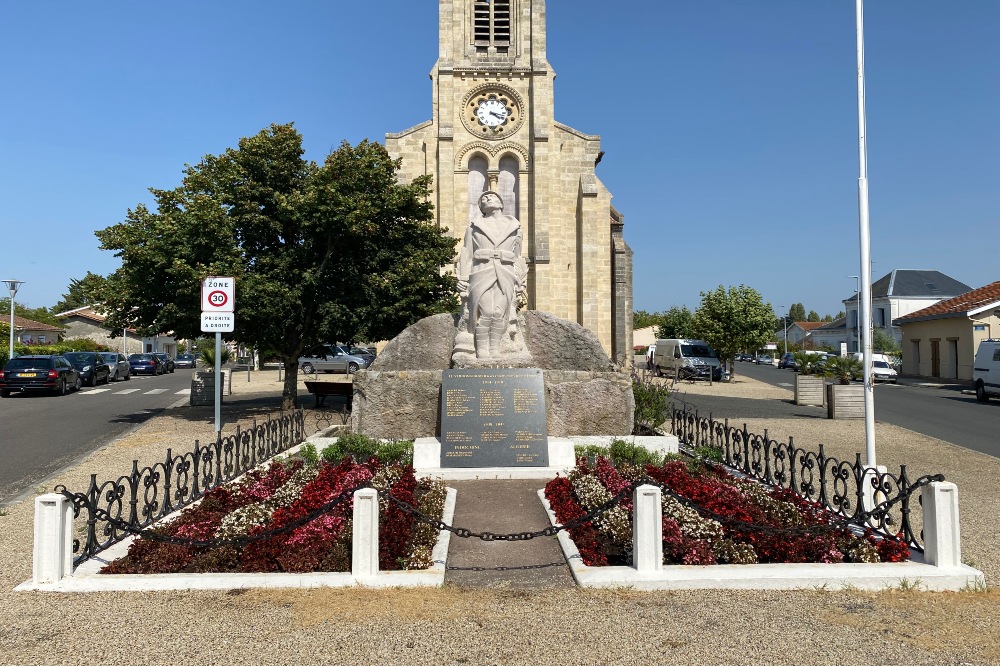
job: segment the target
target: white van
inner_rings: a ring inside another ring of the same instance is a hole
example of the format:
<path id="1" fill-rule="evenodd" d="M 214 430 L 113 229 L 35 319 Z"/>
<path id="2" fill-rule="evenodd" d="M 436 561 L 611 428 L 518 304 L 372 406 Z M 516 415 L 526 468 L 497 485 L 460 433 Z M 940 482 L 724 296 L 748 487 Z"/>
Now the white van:
<path id="1" fill-rule="evenodd" d="M 701 377 L 707 379 L 711 373 L 712 380 L 719 381 L 722 377 L 722 369 L 718 355 L 705 341 L 693 339 L 658 339 L 655 344 L 652 361 L 654 373 L 659 376 L 667 375 L 672 376 L 676 375 L 682 379 L 693 377 Z"/>
<path id="2" fill-rule="evenodd" d="M 977 399 L 981 402 L 985 402 L 992 396 L 1000 397 L 1000 339 L 986 339 L 981 342 L 976 354 L 973 367 L 973 380 L 975 387 Z"/>

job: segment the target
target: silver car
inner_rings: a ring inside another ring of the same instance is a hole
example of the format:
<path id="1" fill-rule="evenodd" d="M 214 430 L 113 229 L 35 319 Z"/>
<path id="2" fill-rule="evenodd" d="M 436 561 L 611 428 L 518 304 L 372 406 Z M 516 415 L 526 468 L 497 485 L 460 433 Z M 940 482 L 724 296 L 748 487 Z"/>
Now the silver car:
<path id="1" fill-rule="evenodd" d="M 310 350 L 298 360 L 299 366 L 303 373 L 310 374 L 321 372 L 331 373 L 336 372 L 353 373 L 358 370 L 367 368 L 370 364 L 372 359 L 350 354 L 349 349 L 343 346 L 335 345 L 322 345 Z"/>
<path id="2" fill-rule="evenodd" d="M 110 369 L 109 381 L 130 380 L 131 372 L 131 366 L 124 354 L 111 352 L 102 352 L 100 355 L 108 365 Z"/>

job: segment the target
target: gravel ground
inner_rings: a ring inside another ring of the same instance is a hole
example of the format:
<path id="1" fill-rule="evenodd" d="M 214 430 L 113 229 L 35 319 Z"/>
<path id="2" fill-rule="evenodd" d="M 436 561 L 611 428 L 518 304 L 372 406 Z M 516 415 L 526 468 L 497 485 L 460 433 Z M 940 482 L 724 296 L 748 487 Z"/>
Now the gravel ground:
<path id="1" fill-rule="evenodd" d="M 31 575 L 32 503 L 30 498 L 1 515 L 0 570 L 0 662 L 7 664 L 850 664 L 1000 664 L 998 592 L 924 593 L 914 591 L 678 592 L 492 589 L 326 590 L 68 594 L 11 592 Z M 906 463 L 910 475 L 940 472 L 959 486 L 964 560 L 985 572 L 989 586 L 994 586 L 1000 571 L 996 547 L 998 537 L 996 483 L 1000 476 L 1000 460 L 881 423 L 877 428 L 879 462 L 892 469 Z M 92 471 L 103 479 L 129 471 L 133 457 L 145 462 L 160 459 L 166 447 L 190 448 L 195 438 L 213 438 L 213 409 L 182 406 L 163 413 L 36 489 L 44 493 L 60 482 L 72 489 L 84 488 Z M 749 429 L 783 439 L 792 434 L 798 446 L 809 448 L 822 441 L 831 456 L 852 458 L 864 448 L 863 423 L 817 419 L 796 419 L 747 424 Z M 233 393 L 223 406 L 226 422 L 275 412 L 280 385 L 275 372 L 260 372 L 249 383 L 234 376 Z M 685 391 L 709 391 L 769 400 L 789 400 L 790 392 L 745 378 L 731 384 L 685 386 Z"/>

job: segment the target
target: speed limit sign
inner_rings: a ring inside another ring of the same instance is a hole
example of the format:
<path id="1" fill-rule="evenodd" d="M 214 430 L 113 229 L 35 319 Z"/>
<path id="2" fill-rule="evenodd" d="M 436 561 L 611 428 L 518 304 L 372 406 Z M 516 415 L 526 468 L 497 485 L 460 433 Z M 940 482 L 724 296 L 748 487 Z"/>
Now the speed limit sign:
<path id="1" fill-rule="evenodd" d="M 202 287 L 202 300 L 201 311 L 206 312 L 234 312 L 234 287 L 235 281 L 233 277 L 213 277 L 205 278 Z"/>

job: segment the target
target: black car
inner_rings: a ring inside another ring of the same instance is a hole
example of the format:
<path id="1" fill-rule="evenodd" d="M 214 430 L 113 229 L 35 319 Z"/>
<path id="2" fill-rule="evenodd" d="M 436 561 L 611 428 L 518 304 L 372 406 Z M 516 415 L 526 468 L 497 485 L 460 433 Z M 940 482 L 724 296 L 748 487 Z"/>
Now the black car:
<path id="1" fill-rule="evenodd" d="M 175 370 L 175 360 L 165 353 L 161 352 L 153 352 L 152 355 L 158 359 L 159 359 L 163 367 L 163 373 L 173 373 Z"/>
<path id="2" fill-rule="evenodd" d="M 162 363 L 158 358 L 149 353 L 136 353 L 129 356 L 128 359 L 132 374 L 138 374 L 160 375 L 164 372 Z"/>
<path id="3" fill-rule="evenodd" d="M 25 392 L 34 391 L 51 391 L 64 396 L 69 390 L 79 390 L 82 384 L 79 372 L 65 357 L 57 355 L 26 355 L 10 359 L 0 373 L 0 397 L 9 397 L 13 391 Z"/>
<path id="4" fill-rule="evenodd" d="M 106 384 L 110 382 L 111 369 L 99 352 L 67 352 L 62 355 L 79 371 L 82 382 L 92 387 L 101 382 Z"/>

